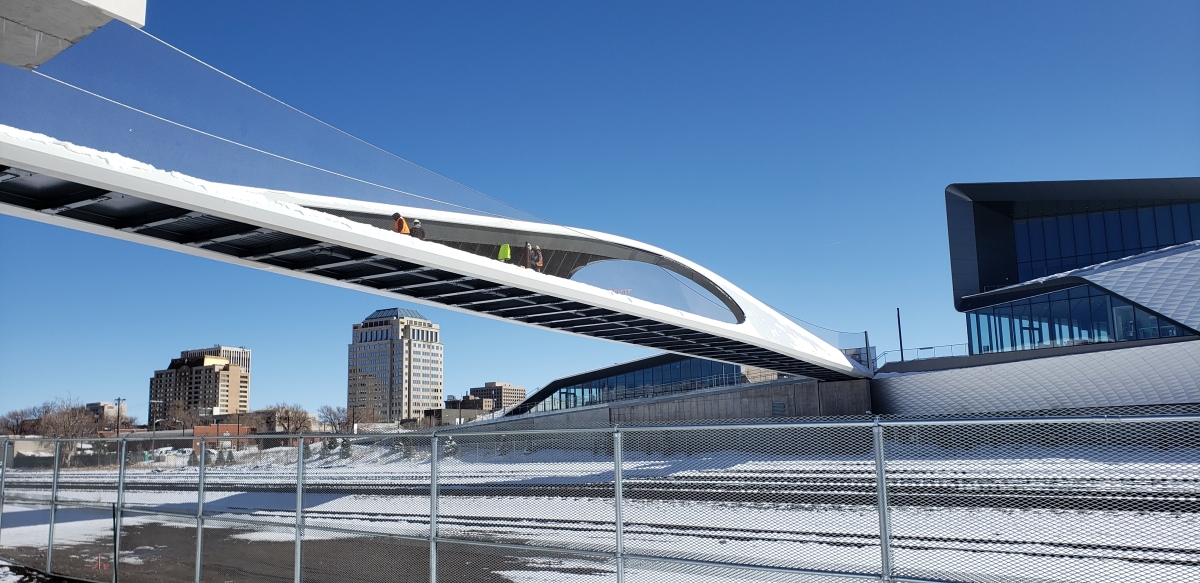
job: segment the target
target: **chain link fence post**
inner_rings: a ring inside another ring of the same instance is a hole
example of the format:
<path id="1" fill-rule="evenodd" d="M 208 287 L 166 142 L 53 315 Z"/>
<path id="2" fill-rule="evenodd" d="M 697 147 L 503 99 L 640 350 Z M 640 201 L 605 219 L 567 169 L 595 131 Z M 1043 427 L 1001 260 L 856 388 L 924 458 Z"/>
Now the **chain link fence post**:
<path id="1" fill-rule="evenodd" d="M 430 583 L 437 583 L 437 537 L 438 527 L 437 523 L 438 513 L 438 465 L 439 435 L 431 435 L 430 478 L 430 511 L 429 534 L 429 548 L 430 556 L 429 561 Z"/>
<path id="2" fill-rule="evenodd" d="M 119 583 L 119 570 L 121 539 L 122 516 L 124 501 L 124 493 L 127 451 L 127 442 L 123 437 L 119 444 L 119 458 L 117 492 L 116 500 L 114 506 L 114 552 L 112 568 L 112 583 Z"/>
<path id="3" fill-rule="evenodd" d="M 197 524 L 194 579 L 194 583 L 201 583 L 202 577 L 203 526 L 204 522 L 203 512 L 205 496 L 205 471 L 207 463 L 206 448 L 206 441 L 202 438 L 199 443 L 198 488 L 198 497 L 196 515 Z M 193 438 L 195 436 L 193 427 Z"/>
<path id="4" fill-rule="evenodd" d="M 623 455 L 622 434 L 619 427 L 615 427 L 613 433 L 614 479 L 615 525 L 615 550 L 617 562 L 617 583 L 624 583 L 624 532 L 623 509 Z"/>
<path id="5" fill-rule="evenodd" d="M 873 446 L 875 458 L 875 471 L 877 494 L 877 503 L 881 552 L 881 577 L 883 581 L 890 581 L 892 576 L 892 560 L 890 542 L 889 516 L 888 511 L 885 458 L 884 451 L 883 427 L 876 416 L 873 427 Z"/>
<path id="6" fill-rule="evenodd" d="M 6 437 L 3 441 L 3 446 L 0 450 L 0 533 L 3 532 L 2 524 L 3 520 L 5 493 L 5 487 L 8 468 L 8 452 L 11 441 Z"/>
<path id="7" fill-rule="evenodd" d="M 50 502 L 47 552 L 46 563 L 46 573 L 52 573 L 52 566 L 54 535 L 54 530 L 56 515 L 57 494 L 59 477 L 62 444 L 61 440 L 55 440 L 54 458 Z"/>
<path id="8" fill-rule="evenodd" d="M 296 503 L 295 528 L 294 563 L 293 582 L 301 583 L 303 524 L 303 506 L 305 454 L 306 449 L 304 439 L 301 434 L 297 442 Z"/>

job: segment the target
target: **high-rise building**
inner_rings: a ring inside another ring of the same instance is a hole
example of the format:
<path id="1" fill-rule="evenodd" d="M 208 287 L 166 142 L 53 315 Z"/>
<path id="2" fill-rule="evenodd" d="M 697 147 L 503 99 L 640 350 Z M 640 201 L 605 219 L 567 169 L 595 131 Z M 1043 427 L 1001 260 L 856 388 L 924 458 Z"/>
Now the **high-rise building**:
<path id="1" fill-rule="evenodd" d="M 228 359 L 230 364 L 241 366 L 247 375 L 251 373 L 251 349 L 243 347 L 230 347 L 217 344 L 209 348 L 189 350 L 181 352 L 181 358 L 193 358 L 201 356 L 217 356 Z"/>
<path id="2" fill-rule="evenodd" d="M 210 350 L 226 349 L 219 347 L 181 352 L 181 356 L 172 360 L 166 369 L 156 371 L 150 382 L 150 400 L 147 423 L 152 425 L 159 420 L 166 419 L 175 406 L 202 416 L 249 412 L 250 375 L 249 370 L 249 349 L 228 349 L 238 351 L 235 355 L 244 356 L 245 367 L 232 363 L 228 357 L 201 353 Z"/>
<path id="3" fill-rule="evenodd" d="M 469 389 L 469 395 L 473 397 L 492 400 L 496 410 L 503 409 L 514 405 L 526 398 L 526 389 L 522 387 L 517 387 L 505 382 L 486 382 L 483 387 L 478 387 Z"/>
<path id="4" fill-rule="evenodd" d="M 360 323 L 352 325 L 352 342 L 348 348 L 348 386 L 347 409 L 358 409 L 361 414 L 373 410 L 380 422 L 397 422 L 421 418 L 424 410 L 442 408 L 443 370 L 443 346 L 440 336 L 440 328 L 416 311 L 394 308 L 375 311 Z"/>

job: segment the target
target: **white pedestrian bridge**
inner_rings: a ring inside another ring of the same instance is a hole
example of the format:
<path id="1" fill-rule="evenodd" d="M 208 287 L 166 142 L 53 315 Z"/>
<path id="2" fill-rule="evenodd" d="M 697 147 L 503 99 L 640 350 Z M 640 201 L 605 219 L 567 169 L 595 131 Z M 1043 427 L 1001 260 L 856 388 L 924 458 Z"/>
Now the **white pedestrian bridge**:
<path id="1" fill-rule="evenodd" d="M 46 136 L 0 125 L 0 213 L 320 282 L 507 321 L 823 380 L 870 378 L 870 371 L 757 299 L 696 263 L 645 243 L 605 233 L 534 222 L 217 183 L 159 169 L 124 157 L 58 141 Z M 706 290 L 734 315 L 728 323 L 569 279 L 587 265 L 616 260 L 643 262 L 662 267 Z M 395 213 L 421 221 L 426 233 L 425 240 L 393 231 Z M 542 248 L 543 270 L 524 268 L 526 243 Z M 501 245 L 510 245 L 512 261 L 497 261 Z"/>

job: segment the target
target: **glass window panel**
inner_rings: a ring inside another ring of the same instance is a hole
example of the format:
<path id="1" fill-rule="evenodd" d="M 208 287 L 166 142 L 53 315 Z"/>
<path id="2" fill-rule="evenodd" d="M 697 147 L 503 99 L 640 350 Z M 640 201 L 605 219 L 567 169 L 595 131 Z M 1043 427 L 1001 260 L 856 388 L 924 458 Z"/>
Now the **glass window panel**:
<path id="1" fill-rule="evenodd" d="M 1068 297 L 1072 299 L 1085 297 L 1089 297 L 1089 286 L 1079 286 L 1067 290 Z"/>
<path id="2" fill-rule="evenodd" d="M 1147 312 L 1141 309 L 1135 309 L 1135 316 L 1137 327 L 1138 339 L 1150 339 L 1158 337 L 1158 318 L 1153 314 Z"/>
<path id="3" fill-rule="evenodd" d="M 1033 279 L 1032 264 L 1028 262 L 1018 264 L 1018 272 L 1019 282 L 1024 282 Z"/>
<path id="4" fill-rule="evenodd" d="M 1091 342 L 1091 330 L 1092 326 L 1091 319 L 1090 297 L 1073 297 L 1070 301 L 1071 316 L 1072 322 L 1072 336 L 1080 343 Z"/>
<path id="5" fill-rule="evenodd" d="M 1029 241 L 1031 259 L 1035 261 L 1044 260 L 1046 257 L 1046 251 L 1043 234 L 1042 223 L 1042 219 L 1031 219 L 1028 221 Z"/>
<path id="6" fill-rule="evenodd" d="M 1172 245 L 1176 243 L 1174 235 L 1174 224 L 1170 206 L 1162 205 L 1154 207 L 1155 226 L 1157 233 L 1157 245 L 1161 247 Z"/>
<path id="7" fill-rule="evenodd" d="M 1175 204 L 1171 208 L 1174 234 L 1176 243 L 1183 243 L 1193 240 L 1193 232 L 1191 226 L 1187 204 Z"/>
<path id="8" fill-rule="evenodd" d="M 1087 214 L 1077 214 L 1072 217 L 1074 225 L 1073 229 L 1075 238 L 1075 245 L 1076 255 L 1087 255 L 1091 254 L 1091 240 L 1089 232 L 1089 222 Z"/>
<path id="9" fill-rule="evenodd" d="M 1062 271 L 1070 271 L 1077 268 L 1078 266 L 1077 262 L 1075 257 L 1071 256 L 1070 257 L 1064 256 L 1062 260 Z"/>
<path id="10" fill-rule="evenodd" d="M 1061 256 L 1066 257 L 1071 257 L 1076 255 L 1074 227 L 1073 219 L 1069 214 L 1057 217 Z"/>
<path id="11" fill-rule="evenodd" d="M 1050 303 L 1038 302 L 1036 303 L 1031 303 L 1031 337 L 1032 345 L 1039 348 L 1050 346 L 1051 339 L 1050 322 Z"/>
<path id="12" fill-rule="evenodd" d="M 1183 335 L 1183 331 L 1176 325 L 1160 318 L 1159 321 L 1159 337 L 1165 338 L 1181 336 Z"/>
<path id="13" fill-rule="evenodd" d="M 1189 206 L 1189 212 L 1191 223 L 1191 231 L 1194 239 L 1200 239 L 1200 203 L 1191 203 Z"/>
<path id="14" fill-rule="evenodd" d="M 1026 349 L 1033 348 L 1034 344 L 1031 338 L 1030 307 L 1028 301 L 1014 303 L 1012 306 L 1013 318 L 1013 323 L 1015 331 L 1014 338 L 1014 344 L 1016 349 Z"/>
<path id="15" fill-rule="evenodd" d="M 1108 249 L 1105 222 L 1105 214 L 1097 212 L 1087 214 L 1089 227 L 1092 253 L 1106 253 Z"/>
<path id="16" fill-rule="evenodd" d="M 1051 275 L 1059 273 L 1063 271 L 1062 264 L 1062 260 L 1058 258 L 1048 259 L 1046 262 L 1046 269 L 1047 275 Z"/>
<path id="17" fill-rule="evenodd" d="M 1110 253 L 1123 251 L 1124 246 L 1123 241 L 1123 231 L 1120 211 L 1109 211 L 1104 213 L 1104 227 L 1107 251 Z"/>
<path id="18" fill-rule="evenodd" d="M 1043 261 L 1035 261 L 1031 263 L 1032 268 L 1032 272 L 1033 278 L 1038 278 L 1047 276 L 1047 268 L 1046 261 L 1042 260 Z"/>
<path id="19" fill-rule="evenodd" d="M 1061 290 L 1049 294 L 1048 300 L 1054 302 L 1052 301 L 1064 300 L 1069 297 L 1067 290 Z"/>
<path id="20" fill-rule="evenodd" d="M 1050 302 L 1053 325 L 1052 329 L 1053 339 L 1052 343 L 1056 346 L 1067 346 L 1072 344 L 1070 301 L 1065 299 Z"/>
<path id="21" fill-rule="evenodd" d="M 1014 222 L 1014 232 L 1016 245 L 1016 249 L 1018 262 L 1027 262 L 1032 260 L 1030 253 L 1028 234 L 1028 228 L 1027 221 L 1023 220 L 1018 220 Z"/>
<path id="22" fill-rule="evenodd" d="M 991 315 L 992 311 L 989 307 L 978 311 L 979 319 L 979 327 L 980 347 L 981 353 L 990 353 L 995 351 L 994 344 L 994 337 L 992 329 L 992 320 Z"/>
<path id="23" fill-rule="evenodd" d="M 1001 351 L 1010 351 L 1015 349 L 1012 328 L 1012 307 L 1006 304 L 994 308 L 994 317 L 997 330 L 997 349 Z"/>
<path id="24" fill-rule="evenodd" d="M 633 373 L 634 377 L 634 386 L 639 387 L 643 385 L 643 378 L 644 370 L 638 370 Z"/>
<path id="25" fill-rule="evenodd" d="M 671 377 L 670 382 L 675 383 L 682 381 L 681 365 L 680 361 L 671 364 Z"/>
<path id="26" fill-rule="evenodd" d="M 1116 298 L 1109 298 L 1112 306 L 1114 339 L 1118 341 L 1132 340 L 1136 339 L 1136 324 L 1134 310 L 1132 306 Z"/>
<path id="27" fill-rule="evenodd" d="M 712 365 L 711 361 L 706 360 L 702 360 L 701 363 L 702 376 L 706 377 L 713 376 L 712 369 Z"/>
<path id="28" fill-rule="evenodd" d="M 1141 245 L 1140 240 L 1138 220 L 1138 212 L 1134 209 L 1127 209 L 1120 211 L 1122 240 L 1124 244 L 1123 252 L 1130 253 L 1135 253 L 1139 251 Z M 1110 251 L 1114 250 L 1110 245 Z"/>
<path id="29" fill-rule="evenodd" d="M 1091 308 L 1091 337 L 1093 342 L 1108 342 L 1113 340 L 1113 335 L 1110 322 L 1111 312 L 1108 296 L 1093 296 L 1089 298 Z"/>
<path id="30" fill-rule="evenodd" d="M 980 354 L 980 349 L 979 338 L 977 329 L 978 325 L 978 315 L 974 312 L 969 312 L 967 320 L 968 324 L 968 336 L 970 351 L 971 354 Z"/>
<path id="31" fill-rule="evenodd" d="M 659 385 L 664 383 L 663 366 L 656 366 L 653 370 L 653 385 Z"/>
<path id="32" fill-rule="evenodd" d="M 1138 226 L 1140 234 L 1140 244 L 1142 248 L 1150 248 L 1157 246 L 1157 238 L 1155 232 L 1155 213 L 1153 207 L 1144 207 L 1137 209 Z"/>
<path id="33" fill-rule="evenodd" d="M 1042 220 L 1045 243 L 1045 251 L 1047 260 L 1060 258 L 1062 254 L 1059 243 L 1059 233 L 1057 220 L 1053 217 L 1049 217 Z"/>
<path id="34" fill-rule="evenodd" d="M 690 378 L 701 378 L 703 375 L 701 366 L 702 364 L 702 359 L 693 358 L 691 361 L 691 374 Z"/>

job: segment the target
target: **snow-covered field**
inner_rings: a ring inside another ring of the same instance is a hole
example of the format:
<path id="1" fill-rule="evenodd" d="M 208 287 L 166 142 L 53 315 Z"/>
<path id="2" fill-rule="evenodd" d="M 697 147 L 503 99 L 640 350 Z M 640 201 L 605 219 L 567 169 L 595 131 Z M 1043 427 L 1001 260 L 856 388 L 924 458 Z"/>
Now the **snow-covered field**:
<path id="1" fill-rule="evenodd" d="M 922 450 L 892 452 L 888 467 L 893 558 L 897 574 L 957 581 L 1200 581 L 1200 460 L 1195 451 L 1123 448 L 1066 451 L 1025 447 L 1021 449 L 980 447 L 937 460 Z M 625 552 L 631 555 L 858 573 L 878 573 L 880 558 L 873 461 L 860 456 L 799 458 L 723 451 L 670 455 L 625 452 L 623 505 Z M 585 450 L 524 450 L 462 447 L 439 460 L 439 536 L 446 539 L 508 543 L 533 548 L 615 552 L 613 466 L 610 456 Z M 305 540 L 363 540 L 383 535 L 425 537 L 429 527 L 429 450 L 406 446 L 326 448 L 317 442 L 305 462 Z M 296 447 L 237 451 L 231 464 L 205 468 L 206 536 L 224 536 L 254 545 L 294 541 Z M 60 501 L 94 508 L 59 507 L 55 530 L 55 547 L 92 544 L 112 537 L 112 520 L 102 507 L 116 502 L 115 469 L 67 470 L 60 475 Z M 127 506 L 149 512 L 195 513 L 199 469 L 171 459 L 129 464 L 125 494 Z M 49 471 L 10 471 L 0 555 L 46 546 L 48 511 L 33 501 L 46 499 Z M 612 566 L 578 554 L 577 559 L 526 568 L 498 564 L 496 573 L 513 582 L 610 580 Z M 728 581 L 749 577 L 641 564 L 633 561 L 626 576 L 631 581 Z M 182 524 L 155 514 L 125 514 L 124 525 Z M 264 526 L 247 528 L 224 520 L 252 520 Z"/>

